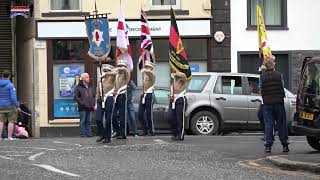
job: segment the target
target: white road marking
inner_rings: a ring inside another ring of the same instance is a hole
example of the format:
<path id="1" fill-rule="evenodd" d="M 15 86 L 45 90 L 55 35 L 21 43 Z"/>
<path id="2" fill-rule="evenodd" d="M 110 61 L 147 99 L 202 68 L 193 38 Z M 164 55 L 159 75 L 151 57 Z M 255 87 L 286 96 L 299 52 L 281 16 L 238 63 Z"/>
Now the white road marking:
<path id="1" fill-rule="evenodd" d="M 6 156 L 14 157 L 27 156 L 25 155 L 8 155 Z"/>
<path id="2" fill-rule="evenodd" d="M 32 164 L 32 165 L 40 167 L 46 169 L 46 170 L 62 174 L 68 175 L 74 177 L 80 177 L 80 175 L 75 174 L 60 170 L 52 166 L 44 164 Z"/>
<path id="3" fill-rule="evenodd" d="M 29 152 L 23 151 L 25 152 L 19 151 L 0 151 L 0 153 L 23 153 L 30 154 L 34 152 Z"/>
<path id="4" fill-rule="evenodd" d="M 155 139 L 154 141 L 158 144 L 166 144 L 169 143 L 160 139 Z"/>
<path id="5" fill-rule="evenodd" d="M 65 142 L 57 141 L 53 141 L 53 143 L 60 144 L 73 145 L 81 147 L 83 145 L 79 144 L 70 144 Z"/>
<path id="6" fill-rule="evenodd" d="M 31 156 L 28 158 L 30 161 L 34 161 L 36 157 L 40 156 L 44 154 L 45 154 L 45 152 L 41 152 L 36 154 L 35 154 Z"/>
<path id="7" fill-rule="evenodd" d="M 0 155 L 0 159 L 1 158 L 8 160 L 13 160 L 13 158 L 10 158 L 3 156 Z"/>

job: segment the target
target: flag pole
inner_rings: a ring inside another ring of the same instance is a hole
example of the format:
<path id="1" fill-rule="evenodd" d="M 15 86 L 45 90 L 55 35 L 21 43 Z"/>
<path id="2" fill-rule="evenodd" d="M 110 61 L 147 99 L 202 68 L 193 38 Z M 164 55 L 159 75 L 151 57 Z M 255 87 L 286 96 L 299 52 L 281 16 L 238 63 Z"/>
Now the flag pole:
<path id="1" fill-rule="evenodd" d="M 170 69 L 170 75 L 171 83 L 171 87 L 170 90 L 171 88 L 171 93 L 170 102 L 173 103 L 174 101 L 174 77 L 171 76 L 174 72 L 174 71 L 169 63 Z M 170 0 L 170 6 L 171 10 L 173 13 L 174 16 L 174 12 L 172 8 L 172 0 Z M 169 38 L 169 44 L 170 42 L 170 36 Z M 172 26 L 172 21 L 171 24 Z M 171 26 L 170 27 L 171 29 Z"/>
<path id="2" fill-rule="evenodd" d="M 258 42 L 260 37 L 259 32 L 259 27 L 260 25 L 258 23 L 259 22 L 258 18 L 259 18 L 257 14 L 257 5 L 259 5 L 261 8 L 260 3 L 261 5 L 261 1 L 260 0 L 256 0 L 256 18 L 257 18 L 256 20 L 257 24 L 258 36 Z M 263 57 L 262 53 L 261 44 L 259 44 L 258 48 L 259 46 L 259 65 L 260 63 L 259 68 L 260 68 L 263 63 Z"/>

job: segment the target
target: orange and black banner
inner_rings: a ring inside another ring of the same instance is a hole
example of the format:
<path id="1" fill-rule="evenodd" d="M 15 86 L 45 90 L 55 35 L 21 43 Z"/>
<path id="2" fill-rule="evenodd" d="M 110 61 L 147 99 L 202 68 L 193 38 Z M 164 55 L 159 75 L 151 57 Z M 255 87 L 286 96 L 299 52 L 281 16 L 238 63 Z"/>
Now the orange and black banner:
<path id="1" fill-rule="evenodd" d="M 187 79 L 191 79 L 191 72 L 186 53 L 180 37 L 173 9 L 171 7 L 171 24 L 170 28 L 169 47 L 169 62 L 171 67 L 174 71 L 183 73 L 186 75 Z"/>

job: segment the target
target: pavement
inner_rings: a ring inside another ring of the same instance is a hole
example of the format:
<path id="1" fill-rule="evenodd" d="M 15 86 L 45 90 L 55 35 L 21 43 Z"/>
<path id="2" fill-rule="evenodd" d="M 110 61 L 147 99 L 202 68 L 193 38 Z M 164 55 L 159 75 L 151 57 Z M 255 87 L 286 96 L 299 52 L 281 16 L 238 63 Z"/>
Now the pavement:
<path id="1" fill-rule="evenodd" d="M 320 172 L 320 154 L 315 153 L 311 153 L 309 154 L 293 154 L 274 156 L 267 156 L 266 159 L 269 162 L 284 169 L 298 171 L 308 171 L 319 174 Z"/>

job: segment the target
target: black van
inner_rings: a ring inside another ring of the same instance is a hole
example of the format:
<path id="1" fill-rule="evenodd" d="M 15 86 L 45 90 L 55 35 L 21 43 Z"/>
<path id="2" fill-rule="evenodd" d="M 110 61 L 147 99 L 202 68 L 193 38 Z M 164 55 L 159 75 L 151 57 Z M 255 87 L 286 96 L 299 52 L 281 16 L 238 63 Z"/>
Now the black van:
<path id="1" fill-rule="evenodd" d="M 301 77 L 299 86 L 297 94 L 296 108 L 296 112 L 294 120 L 292 124 L 292 129 L 296 134 L 305 135 L 310 146 L 316 150 L 320 151 L 320 57 L 306 57 L 303 62 L 301 73 Z"/>

